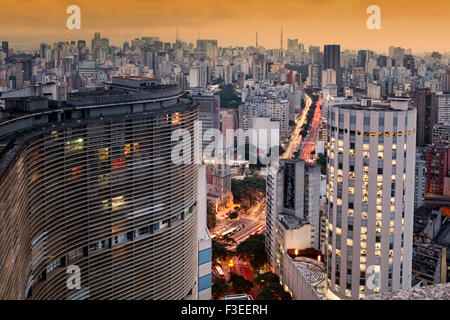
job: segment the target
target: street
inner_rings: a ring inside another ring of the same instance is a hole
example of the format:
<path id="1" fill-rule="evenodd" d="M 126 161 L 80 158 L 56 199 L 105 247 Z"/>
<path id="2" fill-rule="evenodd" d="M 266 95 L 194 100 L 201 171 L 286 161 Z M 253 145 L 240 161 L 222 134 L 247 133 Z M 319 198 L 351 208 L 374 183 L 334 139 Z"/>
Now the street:
<path id="1" fill-rule="evenodd" d="M 302 139 L 302 137 L 300 134 L 301 129 L 306 120 L 306 117 L 310 107 L 312 104 L 312 99 L 305 93 L 304 98 L 305 96 L 305 106 L 299 119 L 298 116 L 295 121 L 296 122 L 296 126 L 294 130 L 291 134 L 290 141 L 289 139 L 288 147 L 284 153 L 280 158 L 283 159 L 288 159 L 292 158 L 293 155 L 299 146 Z"/>

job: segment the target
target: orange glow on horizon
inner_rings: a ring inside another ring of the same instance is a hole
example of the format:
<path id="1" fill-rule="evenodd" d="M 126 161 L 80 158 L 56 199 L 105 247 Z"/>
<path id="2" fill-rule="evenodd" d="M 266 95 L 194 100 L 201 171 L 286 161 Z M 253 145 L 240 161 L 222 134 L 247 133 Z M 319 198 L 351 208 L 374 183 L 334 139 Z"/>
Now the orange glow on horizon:
<path id="1" fill-rule="evenodd" d="M 102 36 L 109 38 L 114 45 L 121 46 L 123 42 L 144 36 L 160 36 L 162 41 L 175 42 L 177 25 L 179 37 L 182 41 L 195 43 L 198 38 L 219 40 L 219 46 L 242 46 L 255 45 L 255 35 L 257 31 L 259 45 L 268 48 L 280 48 L 280 29 L 283 28 L 284 48 L 286 50 L 288 38 L 298 38 L 305 46 L 332 43 L 339 43 L 343 49 L 356 49 L 365 48 L 387 53 L 389 46 L 394 45 L 412 49 L 414 53 L 426 51 L 450 51 L 448 39 L 450 3 L 448 0 L 431 0 L 426 2 L 414 0 L 295 0 L 259 0 L 208 2 L 201 0 L 192 0 L 188 2 L 180 0 L 130 0 L 125 3 L 118 0 L 99 0 L 94 2 L 86 0 L 77 0 L 76 4 L 81 8 L 81 30 L 69 30 L 68 37 L 72 40 L 85 39 L 89 44 L 95 32 L 101 32 Z M 40 42 L 52 43 L 66 39 L 66 9 L 69 5 L 74 4 L 72 0 L 30 0 L 25 2 L 18 0 L 9 0 L 2 2 L 2 12 L 7 13 L 0 21 L 0 39 L 9 41 L 11 47 L 37 47 Z M 366 21 L 369 16 L 366 12 L 367 6 L 377 4 L 381 9 L 381 30 L 367 30 Z"/>

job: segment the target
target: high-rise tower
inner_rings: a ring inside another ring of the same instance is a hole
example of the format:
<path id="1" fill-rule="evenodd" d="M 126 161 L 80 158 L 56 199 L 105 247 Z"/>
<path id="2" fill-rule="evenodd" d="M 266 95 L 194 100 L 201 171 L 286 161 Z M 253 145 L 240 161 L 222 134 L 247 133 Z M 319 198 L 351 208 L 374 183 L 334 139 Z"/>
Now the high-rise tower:
<path id="1" fill-rule="evenodd" d="M 0 121 L 0 136 L 8 135 L 8 143 L 0 152 L 0 257 L 0 299 L 177 299 L 207 297 L 212 278 L 205 268 L 199 273 L 199 265 L 209 265 L 211 260 L 207 234 L 203 227 L 200 244 L 197 237 L 199 202 L 205 211 L 206 201 L 198 192 L 198 166 L 191 161 L 185 164 L 173 164 L 171 152 L 176 143 L 171 138 L 172 131 L 183 127 L 194 137 L 194 125 L 199 113 L 197 103 L 183 99 L 181 90 L 175 85 L 162 86 L 155 79 L 130 77 L 116 77 L 108 88 L 70 94 L 63 108 L 47 108 L 50 102 L 46 97 L 18 98 L 7 100 L 8 121 Z M 80 268 L 80 289 L 67 287 L 68 267 Z M 15 134 L 18 128 L 28 128 L 19 135 Z M 196 142 L 192 141 L 189 147 L 193 148 Z"/>
<path id="2" fill-rule="evenodd" d="M 332 69 L 336 71 L 336 83 L 338 91 L 341 91 L 342 87 L 342 80 L 340 62 L 340 45 L 325 45 L 324 48 L 324 61 L 323 68 L 324 70 L 328 69 Z"/>
<path id="3" fill-rule="evenodd" d="M 408 101 L 393 101 L 389 104 L 370 105 L 370 101 L 366 106 L 354 105 L 334 105 L 329 108 L 328 122 L 327 207 L 326 259 L 328 284 L 331 290 L 342 297 L 349 297 L 357 299 L 365 295 L 381 292 L 393 291 L 410 288 L 411 280 L 414 200 L 416 120 L 416 109 L 408 106 Z"/>

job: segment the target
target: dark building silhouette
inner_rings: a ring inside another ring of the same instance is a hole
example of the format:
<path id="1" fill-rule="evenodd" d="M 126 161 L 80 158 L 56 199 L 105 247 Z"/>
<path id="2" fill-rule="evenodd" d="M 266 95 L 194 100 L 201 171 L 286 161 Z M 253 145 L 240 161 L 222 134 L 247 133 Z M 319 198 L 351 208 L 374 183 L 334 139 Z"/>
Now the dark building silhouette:
<path id="1" fill-rule="evenodd" d="M 332 69 L 336 71 L 336 84 L 339 92 L 342 88 L 342 80 L 340 62 L 340 45 L 325 45 L 324 48 L 324 65 L 323 69 Z"/>
<path id="2" fill-rule="evenodd" d="M 417 140 L 416 142 L 417 146 L 421 146 L 433 143 L 432 142 L 432 132 L 433 126 L 437 123 L 438 119 L 438 103 L 437 99 L 436 94 L 427 88 L 419 88 L 414 91 L 411 98 L 411 105 L 417 109 Z"/>

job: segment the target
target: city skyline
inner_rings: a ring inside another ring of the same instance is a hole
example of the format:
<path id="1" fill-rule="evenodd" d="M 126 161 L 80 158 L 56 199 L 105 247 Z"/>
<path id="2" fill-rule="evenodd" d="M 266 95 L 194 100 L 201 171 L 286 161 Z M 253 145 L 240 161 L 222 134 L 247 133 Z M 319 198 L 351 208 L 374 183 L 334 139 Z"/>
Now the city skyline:
<path id="1" fill-rule="evenodd" d="M 113 1 L 91 4 L 87 1 L 81 0 L 76 3 L 81 9 L 81 30 L 69 30 L 69 40 L 90 39 L 96 31 L 110 39 L 113 44 L 118 46 L 137 37 L 148 36 L 160 36 L 162 40 L 169 42 L 175 41 L 178 27 L 179 40 L 195 43 L 197 39 L 218 39 L 220 47 L 254 45 L 257 31 L 259 45 L 268 48 L 280 48 L 280 29 L 283 28 L 284 49 L 288 38 L 297 38 L 306 45 L 340 44 L 343 49 L 359 49 L 366 48 L 385 53 L 390 45 L 412 48 L 413 53 L 428 52 L 430 47 L 437 51 L 450 52 L 449 44 L 442 40 L 446 35 L 447 12 L 441 8 L 448 6 L 447 1 L 433 0 L 425 7 L 403 0 L 394 2 L 383 1 L 342 1 L 328 0 L 311 2 L 307 1 L 294 2 L 290 0 L 261 4 L 254 0 L 236 4 L 234 0 L 223 3 L 206 3 L 196 0 L 187 4 L 179 1 L 162 2 L 158 0 L 149 2 L 136 0 L 127 2 L 126 6 L 118 1 Z M 12 0 L 2 5 L 10 14 L 0 22 L 0 38 L 8 40 L 12 47 L 27 49 L 37 48 L 40 42 L 54 42 L 64 40 L 66 35 L 67 6 L 75 3 L 67 1 L 58 2 L 48 1 L 41 2 L 31 1 L 27 4 L 30 10 L 20 10 L 16 0 Z M 369 16 L 366 12 L 367 7 L 372 4 L 379 5 L 381 12 L 381 30 L 369 30 L 366 25 L 366 21 Z M 49 11 L 53 12 L 49 20 Z M 12 31 L 11 25 L 16 26 Z"/>
<path id="2" fill-rule="evenodd" d="M 0 300 L 187 300 L 257 300 L 393 300 L 450 299 L 450 52 L 448 42 L 449 1 L 327 0 L 256 0 L 219 2 L 170 0 L 90 1 L 49 0 L 4 0 L 0 33 Z M 269 303 L 264 302 L 250 312 L 245 315 L 268 314 Z M 177 314 L 202 316 L 188 304 Z M 212 316 L 216 306 L 195 309 Z"/>

